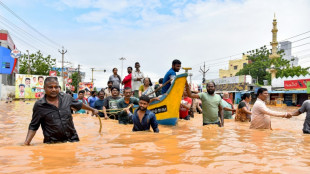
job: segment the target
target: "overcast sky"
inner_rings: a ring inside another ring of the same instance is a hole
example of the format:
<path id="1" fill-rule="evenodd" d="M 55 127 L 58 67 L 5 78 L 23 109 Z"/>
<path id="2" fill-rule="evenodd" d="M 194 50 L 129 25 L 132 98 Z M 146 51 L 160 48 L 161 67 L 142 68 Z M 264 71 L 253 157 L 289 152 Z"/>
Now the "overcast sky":
<path id="1" fill-rule="evenodd" d="M 183 67 L 193 67 L 193 80 L 201 81 L 202 76 L 199 72 L 199 67 L 206 63 L 206 67 L 210 69 L 207 74 L 207 79 L 218 78 L 218 69 L 228 69 L 228 60 L 241 58 L 241 53 L 270 43 L 272 36 L 272 22 L 275 12 L 278 23 L 278 37 L 279 41 L 301 34 L 300 36 L 289 39 L 293 44 L 293 55 L 300 57 L 301 66 L 310 66 L 310 32 L 302 34 L 310 30 L 310 0 L 260 0 L 222 1 L 166 0 L 26 0 L 0 0 L 30 25 L 45 36 L 40 35 L 24 24 L 0 5 L 0 28 L 8 29 L 18 48 L 22 51 L 28 49 L 32 51 L 39 49 L 45 54 L 49 54 L 61 61 L 61 56 L 57 49 L 63 46 L 67 49 L 66 61 L 72 62 L 71 66 L 77 67 L 80 63 L 82 70 L 86 72 L 86 81 L 90 81 L 91 74 L 90 67 L 100 70 L 106 69 L 107 73 L 95 72 L 95 86 L 100 87 L 106 86 L 107 79 L 112 73 L 113 66 L 118 68 L 121 75 L 121 64 L 120 57 L 125 57 L 123 76 L 127 74 L 126 67 L 133 66 L 136 61 L 140 62 L 142 71 L 154 81 L 163 76 L 171 66 L 172 59 L 180 59 Z"/>

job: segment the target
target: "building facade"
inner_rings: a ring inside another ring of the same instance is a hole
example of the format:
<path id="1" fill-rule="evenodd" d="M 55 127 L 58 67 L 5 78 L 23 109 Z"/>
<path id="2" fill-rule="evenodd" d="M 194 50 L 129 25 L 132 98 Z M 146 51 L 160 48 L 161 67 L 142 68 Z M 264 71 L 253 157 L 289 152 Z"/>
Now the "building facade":
<path id="1" fill-rule="evenodd" d="M 237 72 L 238 72 L 242 69 L 244 69 L 242 68 L 250 62 L 247 59 L 247 55 L 244 55 L 243 54 L 242 59 L 238 59 L 232 60 L 229 61 L 229 65 L 228 70 L 220 69 L 219 72 L 219 78 L 224 78 L 231 77 L 235 76 Z"/>
<path id="2" fill-rule="evenodd" d="M 283 50 L 284 52 L 283 60 L 284 59 L 290 61 L 290 64 L 293 66 L 298 66 L 298 61 L 300 60 L 296 57 L 292 56 L 292 43 L 289 41 L 282 41 L 284 42 L 280 42 L 279 45 L 280 45 L 279 50 Z"/>

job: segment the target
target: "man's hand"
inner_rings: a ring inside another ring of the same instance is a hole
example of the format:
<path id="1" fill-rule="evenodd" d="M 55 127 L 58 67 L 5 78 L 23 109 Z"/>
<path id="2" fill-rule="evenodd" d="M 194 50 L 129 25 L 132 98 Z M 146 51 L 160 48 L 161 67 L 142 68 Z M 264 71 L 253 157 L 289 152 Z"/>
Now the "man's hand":
<path id="1" fill-rule="evenodd" d="M 91 112 L 92 112 L 92 116 L 96 115 L 100 112 L 96 109 L 92 109 Z"/>
<path id="2" fill-rule="evenodd" d="M 122 109 L 128 113 L 126 114 L 130 114 L 131 113 L 129 108 L 128 107 L 126 108 Z"/>

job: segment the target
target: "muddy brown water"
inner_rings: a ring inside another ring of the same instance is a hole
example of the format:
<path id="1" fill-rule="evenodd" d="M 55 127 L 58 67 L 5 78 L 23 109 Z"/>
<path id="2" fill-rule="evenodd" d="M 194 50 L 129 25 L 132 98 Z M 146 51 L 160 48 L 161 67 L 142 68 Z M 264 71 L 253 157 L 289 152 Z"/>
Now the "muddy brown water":
<path id="1" fill-rule="evenodd" d="M 43 135 L 40 127 L 30 146 L 22 146 L 27 132 L 32 113 L 33 101 L 20 102 L 18 101 L 8 104 L 0 101 L 0 173 L 97 173 L 101 172 L 109 173 L 214 173 L 310 173 L 310 135 L 305 135 L 301 132 L 305 114 L 290 119 L 272 118 L 272 124 L 273 130 L 249 130 L 249 123 L 240 123 L 233 120 L 225 120 L 225 128 L 214 126 L 202 126 L 202 116 L 197 113 L 191 121 L 180 120 L 177 126 L 159 126 L 160 134 L 155 134 L 151 132 L 131 132 L 132 125 L 120 125 L 114 120 L 102 120 L 103 124 L 102 134 L 98 133 L 99 123 L 97 118 L 86 115 L 74 115 L 74 123 L 81 141 L 77 143 L 49 144 L 43 144 Z M 273 110 L 284 111 L 295 111 L 297 107 L 288 107 L 282 108 L 272 107 Z"/>

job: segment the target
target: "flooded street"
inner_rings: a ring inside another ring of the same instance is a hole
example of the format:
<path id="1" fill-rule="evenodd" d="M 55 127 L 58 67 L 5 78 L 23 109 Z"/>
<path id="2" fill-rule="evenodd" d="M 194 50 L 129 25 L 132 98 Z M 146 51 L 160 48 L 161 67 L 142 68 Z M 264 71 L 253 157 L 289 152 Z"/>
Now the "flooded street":
<path id="1" fill-rule="evenodd" d="M 197 115 L 189 121 L 180 120 L 177 126 L 159 126 L 160 133 L 156 134 L 152 132 L 132 132 L 132 125 L 120 125 L 114 120 L 102 120 L 103 126 L 102 133 L 98 134 L 99 126 L 98 118 L 85 115 L 74 115 L 74 124 L 80 138 L 80 142 L 76 143 L 50 144 L 43 144 L 43 135 L 40 127 L 30 146 L 22 146 L 26 136 L 31 118 L 34 101 L 18 102 L 7 104 L 1 101 L 0 106 L 0 173 L 97 173 L 101 172 L 110 173 L 114 172 L 123 173 L 235 173 L 310 173 L 310 135 L 303 134 L 302 130 L 305 114 L 290 119 L 276 118 L 272 117 L 272 125 L 273 131 L 267 130 L 249 130 L 250 123 L 238 123 L 233 120 L 225 120 L 225 128 L 214 126 L 202 126 L 202 115 Z M 283 108 L 271 108 L 280 111 L 286 110 L 293 111 L 297 107 Z"/>

